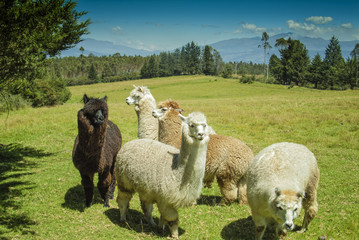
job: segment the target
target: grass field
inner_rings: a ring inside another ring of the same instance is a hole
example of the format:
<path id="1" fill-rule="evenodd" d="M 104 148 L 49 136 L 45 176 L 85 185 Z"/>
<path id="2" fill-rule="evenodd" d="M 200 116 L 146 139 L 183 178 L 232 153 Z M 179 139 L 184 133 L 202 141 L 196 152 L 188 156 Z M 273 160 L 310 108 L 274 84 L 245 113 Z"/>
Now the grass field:
<path id="1" fill-rule="evenodd" d="M 90 96 L 101 97 L 107 94 L 111 120 L 117 124 L 122 131 L 124 142 L 135 139 L 137 134 L 137 117 L 132 106 L 127 106 L 125 100 L 134 85 L 147 85 L 158 102 L 171 98 L 179 102 L 186 115 L 193 111 L 202 111 L 207 117 L 207 121 L 218 134 L 233 136 L 247 143 L 256 155 L 264 147 L 276 142 L 286 141 L 304 144 L 316 155 L 321 173 L 318 193 L 319 211 L 305 234 L 289 233 L 286 239 L 316 239 L 320 236 L 327 236 L 327 239 L 359 239 L 359 91 L 321 91 L 296 87 L 289 89 L 284 86 L 254 83 L 250 85 L 239 84 L 238 80 L 199 76 L 183 76 L 84 86 L 71 87 L 72 98 L 64 105 L 52 107 L 28 108 L 12 112 L 6 121 L 6 113 L 0 116 L 0 239 L 164 239 L 168 237 L 169 232 L 151 228 L 144 221 L 137 194 L 132 200 L 127 224 L 119 223 L 119 211 L 115 200 L 110 200 L 111 208 L 104 209 L 98 191 L 95 192 L 95 204 L 89 209 L 85 208 L 83 190 L 80 184 L 80 175 L 72 164 L 71 155 L 74 140 L 77 133 L 77 111 L 83 106 L 81 100 L 84 92 Z M 179 210 L 180 239 L 254 239 L 254 227 L 251 220 L 249 207 L 235 203 L 230 206 L 219 206 L 220 196 L 218 187 L 215 183 L 213 188 L 203 190 L 197 206 Z M 303 216 L 303 211 L 295 223 L 300 226 Z M 159 214 L 156 208 L 154 212 L 155 221 L 158 221 Z M 270 239 L 271 234 L 267 234 L 265 238 Z"/>

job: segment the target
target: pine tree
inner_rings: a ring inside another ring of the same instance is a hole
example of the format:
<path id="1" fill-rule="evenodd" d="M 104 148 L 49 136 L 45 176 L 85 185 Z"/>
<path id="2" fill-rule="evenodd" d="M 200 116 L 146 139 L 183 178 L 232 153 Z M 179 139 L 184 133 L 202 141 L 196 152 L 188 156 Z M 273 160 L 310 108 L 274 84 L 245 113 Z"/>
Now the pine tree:
<path id="1" fill-rule="evenodd" d="M 313 85 L 314 83 L 314 88 L 317 89 L 321 84 L 323 80 L 323 63 L 320 54 L 318 54 L 320 53 L 316 54 L 309 67 L 309 83 L 310 81 Z"/>
<path id="2" fill-rule="evenodd" d="M 344 60 L 342 56 L 341 49 L 339 42 L 339 40 L 334 36 L 333 36 L 330 41 L 326 49 L 325 54 L 324 63 L 325 73 L 324 71 L 326 81 L 323 86 L 329 87 L 333 89 L 337 86 L 341 88 L 344 84 L 343 80 L 341 78 L 342 73 L 344 66 Z"/>
<path id="3" fill-rule="evenodd" d="M 88 79 L 94 82 L 97 82 L 97 72 L 94 66 L 94 64 L 91 64 L 91 66 L 89 70 L 88 77 Z"/>
<path id="4" fill-rule="evenodd" d="M 270 74 L 276 79 L 278 83 L 282 83 L 281 80 L 281 60 L 274 54 L 272 54 L 270 58 L 269 63 Z"/>
<path id="5" fill-rule="evenodd" d="M 210 46 L 206 45 L 203 51 L 203 55 L 202 59 L 203 65 L 203 73 L 206 75 L 214 75 L 215 71 L 215 65 L 214 58 L 211 51 L 212 51 L 212 48 Z"/>

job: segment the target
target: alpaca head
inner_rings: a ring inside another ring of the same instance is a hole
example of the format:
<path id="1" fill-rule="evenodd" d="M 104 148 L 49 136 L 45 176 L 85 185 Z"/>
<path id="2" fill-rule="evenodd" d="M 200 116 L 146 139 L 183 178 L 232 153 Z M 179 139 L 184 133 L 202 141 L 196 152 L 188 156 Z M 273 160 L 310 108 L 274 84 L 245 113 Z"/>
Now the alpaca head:
<path id="1" fill-rule="evenodd" d="M 107 98 L 105 95 L 105 97 L 101 99 L 97 98 L 90 98 L 85 94 L 83 97 L 84 106 L 83 111 L 86 118 L 88 118 L 92 125 L 96 125 L 98 126 L 104 124 L 108 117 L 108 107 L 106 102 Z"/>
<path id="2" fill-rule="evenodd" d="M 187 137 L 187 136 L 191 138 L 193 142 L 194 141 L 208 141 L 209 139 L 208 124 L 207 124 L 205 115 L 199 112 L 193 112 L 186 117 L 180 114 L 179 115 L 183 122 L 182 127 L 183 136 Z"/>
<path id="3" fill-rule="evenodd" d="M 126 103 L 129 105 L 138 105 L 143 98 L 147 95 L 151 95 L 152 96 L 149 89 L 145 86 L 136 86 L 134 85 L 133 84 L 134 88 L 130 93 L 129 97 L 126 98 Z"/>
<path id="4" fill-rule="evenodd" d="M 276 217 L 276 221 L 280 224 L 282 229 L 293 230 L 295 226 L 293 220 L 299 216 L 301 210 L 302 204 L 302 200 L 304 197 L 304 192 L 298 192 L 291 190 L 280 190 L 279 188 L 275 188 L 275 198 L 271 205 Z"/>
<path id="5" fill-rule="evenodd" d="M 183 108 L 182 110 L 179 105 L 176 101 L 170 100 L 160 103 L 159 108 L 154 110 L 153 111 L 152 113 L 153 117 L 161 119 L 162 118 L 167 115 L 168 116 L 174 116 L 176 117 L 183 112 Z"/>

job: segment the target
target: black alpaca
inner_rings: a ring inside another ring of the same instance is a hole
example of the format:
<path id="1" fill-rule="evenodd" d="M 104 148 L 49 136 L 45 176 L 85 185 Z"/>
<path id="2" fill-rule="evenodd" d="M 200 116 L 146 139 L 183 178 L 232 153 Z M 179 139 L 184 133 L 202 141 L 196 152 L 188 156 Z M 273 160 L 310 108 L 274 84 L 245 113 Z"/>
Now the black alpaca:
<path id="1" fill-rule="evenodd" d="M 115 187 L 115 183 L 114 166 L 117 154 L 121 147 L 122 141 L 121 132 L 115 124 L 108 120 L 108 107 L 106 102 L 107 96 L 101 99 L 95 98 L 88 98 L 86 94 L 83 96 L 84 108 L 78 111 L 78 134 L 75 140 L 72 156 L 74 165 L 80 172 L 82 181 L 81 182 L 84 188 L 87 208 L 91 206 L 94 193 L 94 189 L 93 178 L 95 173 L 98 173 L 99 180 L 97 186 L 101 195 L 104 200 L 104 207 L 109 207 L 109 198 L 113 199 L 113 194 Z"/>

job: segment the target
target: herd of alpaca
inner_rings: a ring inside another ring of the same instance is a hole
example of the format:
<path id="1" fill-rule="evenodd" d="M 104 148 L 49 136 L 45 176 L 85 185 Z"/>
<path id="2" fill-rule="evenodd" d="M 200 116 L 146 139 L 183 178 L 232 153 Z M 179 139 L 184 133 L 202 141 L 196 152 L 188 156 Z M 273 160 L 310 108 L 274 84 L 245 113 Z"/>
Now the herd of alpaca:
<path id="1" fill-rule="evenodd" d="M 120 220 L 125 222 L 131 198 L 138 192 L 145 219 L 150 225 L 156 225 L 152 217 L 153 204 L 156 203 L 160 214 L 159 227 L 164 228 L 167 224 L 172 238 L 178 239 L 178 208 L 193 206 L 200 196 L 202 187 L 210 187 L 216 177 L 222 196 L 221 204 L 230 204 L 238 199 L 238 203 L 250 205 L 255 231 L 255 239 L 262 239 L 268 223 L 275 223 L 277 237 L 284 236 L 288 230 L 292 231 L 295 227 L 293 220 L 299 216 L 302 206 L 305 212 L 303 223 L 299 232 L 304 232 L 318 211 L 317 194 L 319 171 L 314 155 L 303 145 L 285 142 L 274 144 L 264 149 L 254 156 L 252 150 L 243 142 L 232 137 L 219 135 L 208 125 L 205 115 L 199 112 L 192 112 L 186 117 L 182 115 L 183 111 L 177 102 L 172 100 L 163 101 L 157 109 L 155 100 L 147 87 L 135 85 L 125 103 L 134 105 L 138 120 L 138 139 L 130 141 L 121 147 L 122 141 L 121 133 L 117 126 L 108 120 L 108 110 L 106 99 L 88 98 L 85 93 L 83 99 L 85 106 L 78 113 L 78 135 L 75 140 L 73 152 L 73 163 L 80 173 L 85 193 L 85 205 L 91 207 L 93 195 L 93 177 L 96 172 L 99 176 L 98 189 L 104 201 L 104 207 L 109 207 L 109 199 L 113 197 L 116 181 L 118 188 L 117 202 L 120 212 Z"/>

